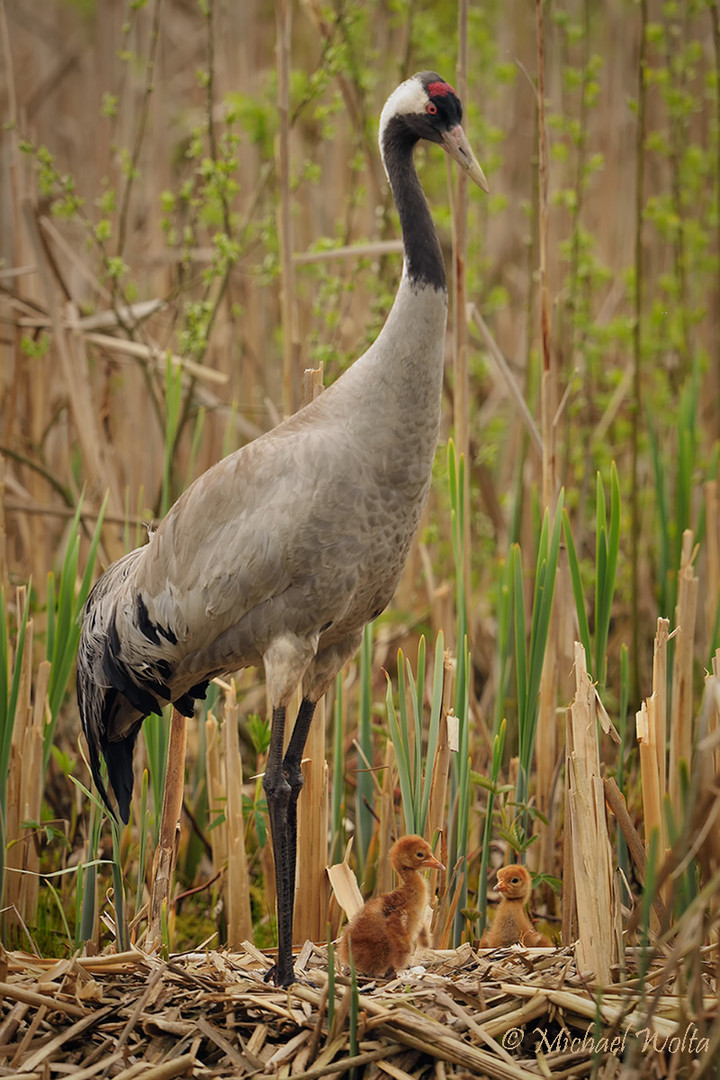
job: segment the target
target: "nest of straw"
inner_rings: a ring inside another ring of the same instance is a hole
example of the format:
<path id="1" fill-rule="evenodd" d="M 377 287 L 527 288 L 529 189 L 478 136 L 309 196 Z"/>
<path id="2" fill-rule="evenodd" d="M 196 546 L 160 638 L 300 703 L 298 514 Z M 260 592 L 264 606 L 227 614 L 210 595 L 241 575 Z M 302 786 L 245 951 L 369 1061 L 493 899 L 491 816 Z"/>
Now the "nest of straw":
<path id="1" fill-rule="evenodd" d="M 272 960 L 249 944 L 237 952 L 214 951 L 163 958 L 138 951 L 97 957 L 46 960 L 19 953 L 2 954 L 0 1076 L 37 1080 L 70 1074 L 77 1080 L 98 1076 L 160 1080 L 176 1076 L 240 1078 L 262 1076 L 309 1078 L 353 1076 L 365 1080 L 382 1077 L 487 1077 L 515 1080 L 581 1077 L 602 1066 L 602 1076 L 700 1075 L 713 1062 L 720 1039 L 717 996 L 711 993 L 713 971 L 703 974 L 707 991 L 699 1011 L 678 993 L 668 991 L 660 963 L 644 967 L 641 981 L 632 973 L 600 994 L 578 971 L 573 948 L 476 950 L 467 944 L 456 950 L 428 951 L 420 965 L 392 980 L 361 982 L 354 988 L 342 974 L 328 971 L 328 949 L 307 942 L 296 961 L 298 982 L 285 991 L 262 981 Z M 716 962 L 711 950 L 702 962 Z"/>

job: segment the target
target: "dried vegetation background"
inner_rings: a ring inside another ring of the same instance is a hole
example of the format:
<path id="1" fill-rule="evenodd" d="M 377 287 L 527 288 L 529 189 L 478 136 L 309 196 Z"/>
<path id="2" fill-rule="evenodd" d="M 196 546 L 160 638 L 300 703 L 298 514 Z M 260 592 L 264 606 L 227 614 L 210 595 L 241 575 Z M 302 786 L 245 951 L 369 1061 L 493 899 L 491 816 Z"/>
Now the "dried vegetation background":
<path id="1" fill-rule="evenodd" d="M 543 69 L 534 4 L 356 3 L 73 2 L 0 6 L 2 134 L 0 158 L 0 582 L 4 585 L 0 677 L 4 912 L 0 1074 L 57 1076 L 69 1062 L 84 1075 L 130 1075 L 144 1059 L 162 1076 L 288 1074 L 537 1076 L 547 1034 L 545 1075 L 701 1075 L 712 1070 L 720 1037 L 717 1009 L 718 616 L 720 549 L 717 490 L 720 372 L 720 44 L 717 1 L 559 0 L 542 6 Z M 440 831 L 448 878 L 439 882 L 431 977 L 376 991 L 330 984 L 325 948 L 308 954 L 314 988 L 283 995 L 258 984 L 265 960 L 242 941 L 273 945 L 272 871 L 260 784 L 266 735 L 264 686 L 254 672 L 215 690 L 190 739 L 183 831 L 165 949 L 234 947 L 169 963 L 141 954 L 96 968 L 71 954 L 142 943 L 163 765 L 163 724 L 149 725 L 132 827 L 112 842 L 86 795 L 72 687 L 73 606 L 98 570 L 137 544 L 193 477 L 303 403 L 305 368 L 329 384 L 380 330 L 402 268 L 397 223 L 376 146 L 377 114 L 399 79 L 428 66 L 465 89 L 465 126 L 492 188 L 465 196 L 440 154 L 421 149 L 417 161 L 452 274 L 443 432 L 430 508 L 396 598 L 329 699 L 306 780 L 297 943 L 336 934 L 341 916 L 324 874 L 354 836 L 351 863 L 365 891 L 389 885 L 385 856 L 394 835 L 416 824 Z M 473 951 L 485 921 L 494 865 L 523 858 L 536 874 L 535 915 L 566 948 L 554 958 L 492 961 Z M 446 1025 L 449 1043 L 409 1038 L 408 1006 Z M 397 696 L 402 673 L 419 683 L 420 716 Z M 285 1056 L 270 1034 L 279 1017 L 298 1054 Z M 570 1045 L 589 1025 L 607 1044 Z M 403 775 L 432 737 L 436 755 Z M 408 718 L 387 738 L 392 708 Z M 515 1046 L 501 1040 L 511 1028 L 525 1033 Z"/>

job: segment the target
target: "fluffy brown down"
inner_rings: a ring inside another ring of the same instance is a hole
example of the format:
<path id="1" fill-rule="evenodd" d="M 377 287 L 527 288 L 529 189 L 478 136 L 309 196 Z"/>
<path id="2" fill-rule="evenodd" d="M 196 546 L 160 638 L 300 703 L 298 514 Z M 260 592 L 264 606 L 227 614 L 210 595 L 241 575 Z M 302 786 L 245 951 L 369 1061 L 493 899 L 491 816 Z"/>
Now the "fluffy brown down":
<path id="1" fill-rule="evenodd" d="M 552 942 L 544 935 L 536 931 L 524 909 L 531 895 L 531 878 L 526 868 L 516 864 L 512 864 L 498 870 L 497 890 L 502 893 L 502 899 L 490 929 L 485 932 L 480 943 L 481 948 L 494 948 L 519 943 L 530 947 L 551 946 Z"/>
<path id="2" fill-rule="evenodd" d="M 395 890 L 368 900 L 347 926 L 338 947 L 339 959 L 348 966 L 350 962 L 350 951 L 357 972 L 373 977 L 390 976 L 407 965 L 418 943 L 427 946 L 429 941 L 424 915 L 427 899 L 427 886 L 419 868 L 445 869 L 432 854 L 430 846 L 421 836 L 409 835 L 398 840 L 390 850 L 390 861 L 403 883 Z"/>

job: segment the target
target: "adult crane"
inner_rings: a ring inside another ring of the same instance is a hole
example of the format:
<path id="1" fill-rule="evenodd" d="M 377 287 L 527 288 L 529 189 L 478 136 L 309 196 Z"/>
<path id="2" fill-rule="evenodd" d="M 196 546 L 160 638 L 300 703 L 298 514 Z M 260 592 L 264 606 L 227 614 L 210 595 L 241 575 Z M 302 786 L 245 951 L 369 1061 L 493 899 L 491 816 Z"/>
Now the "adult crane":
<path id="1" fill-rule="evenodd" d="M 296 851 L 296 803 L 302 784 L 301 759 L 316 704 L 359 645 L 364 626 L 382 612 L 393 595 L 428 496 L 440 418 L 447 312 L 447 287 L 442 251 L 412 157 L 420 139 L 440 145 L 484 191 L 488 185 L 462 128 L 462 106 L 452 87 L 436 73 L 423 71 L 403 82 L 388 98 L 380 117 L 379 147 L 400 219 L 404 252 L 403 273 L 391 311 L 377 339 L 332 386 L 302 410 L 208 469 L 176 502 L 145 545 L 112 564 L 95 585 L 84 610 L 77 668 L 78 702 L 94 781 L 108 807 L 112 808 L 100 769 L 102 757 L 122 821 L 128 822 L 133 784 L 133 748 L 144 718 L 169 703 L 187 717 L 213 677 L 253 665 L 263 666 L 272 709 L 272 729 L 264 780 L 275 860 L 279 956 L 272 976 L 281 987 L 293 982 L 292 935 Z M 286 705 L 300 683 L 303 697 L 287 748 L 283 753 Z"/>

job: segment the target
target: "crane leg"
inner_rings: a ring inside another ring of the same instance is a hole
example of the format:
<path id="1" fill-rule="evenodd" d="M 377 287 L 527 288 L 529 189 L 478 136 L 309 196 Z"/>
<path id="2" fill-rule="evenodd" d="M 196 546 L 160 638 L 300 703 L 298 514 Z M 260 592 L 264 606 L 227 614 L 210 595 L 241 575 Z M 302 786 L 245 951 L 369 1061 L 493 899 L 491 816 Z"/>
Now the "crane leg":
<path id="1" fill-rule="evenodd" d="M 283 758 L 283 747 L 286 710 L 284 706 L 273 708 L 271 738 L 263 786 L 266 795 L 274 852 L 277 904 L 278 953 L 276 965 L 265 976 L 280 986 L 289 986 L 293 981 L 292 937 L 296 855 L 297 801 L 302 784 L 301 759 L 316 704 L 303 697 L 286 753 Z"/>
<path id="2" fill-rule="evenodd" d="M 288 807 L 288 851 L 289 855 L 288 870 L 289 887 L 291 899 L 291 936 L 294 910 L 297 837 L 297 802 L 303 783 L 301 764 L 304 750 L 315 710 L 316 703 L 304 697 L 299 707 L 295 723 L 283 762 L 283 772 L 290 786 L 290 799 Z"/>

